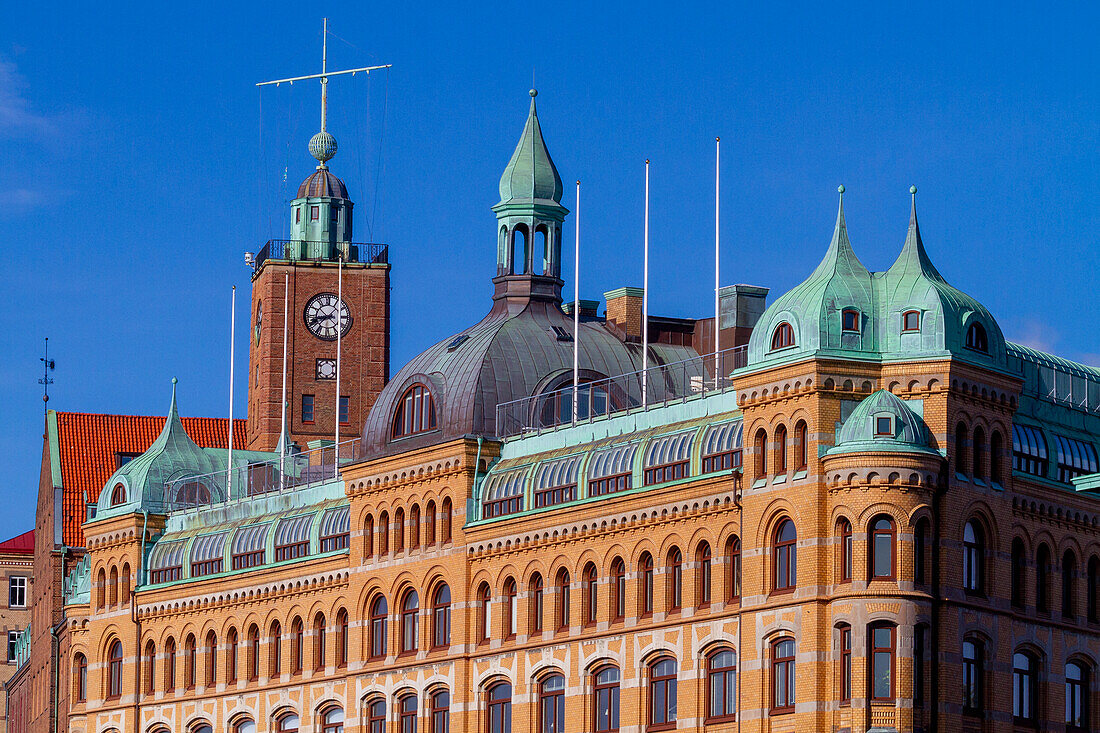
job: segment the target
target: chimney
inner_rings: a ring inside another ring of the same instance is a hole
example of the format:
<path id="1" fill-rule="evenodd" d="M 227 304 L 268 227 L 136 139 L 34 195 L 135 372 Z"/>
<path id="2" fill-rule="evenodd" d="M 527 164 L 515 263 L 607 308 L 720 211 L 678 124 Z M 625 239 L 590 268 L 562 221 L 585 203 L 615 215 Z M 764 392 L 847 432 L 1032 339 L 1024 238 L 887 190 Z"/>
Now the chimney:
<path id="1" fill-rule="evenodd" d="M 581 318 L 597 318 L 600 301 L 594 300 L 579 299 L 579 310 Z M 562 303 L 562 311 L 567 315 L 572 316 L 573 312 L 573 301 L 569 300 Z"/>
<path id="2" fill-rule="evenodd" d="M 720 324 L 719 342 L 722 349 L 747 344 L 753 329 L 765 310 L 769 288 L 742 284 L 736 284 L 719 288 L 719 304 Z"/>
<path id="3" fill-rule="evenodd" d="M 635 287 L 623 287 L 604 293 L 604 297 L 606 301 L 606 320 L 624 333 L 626 341 L 639 341 L 642 336 L 642 325 L 643 289 Z"/>

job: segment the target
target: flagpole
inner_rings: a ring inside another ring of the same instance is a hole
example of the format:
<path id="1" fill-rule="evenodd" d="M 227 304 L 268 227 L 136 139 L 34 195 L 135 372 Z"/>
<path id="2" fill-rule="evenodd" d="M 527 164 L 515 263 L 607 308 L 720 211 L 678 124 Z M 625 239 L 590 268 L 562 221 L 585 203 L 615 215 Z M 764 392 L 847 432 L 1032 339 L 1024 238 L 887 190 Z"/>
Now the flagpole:
<path id="1" fill-rule="evenodd" d="M 720 301 L 719 297 L 720 279 L 719 218 L 719 204 L 720 138 L 716 136 L 715 179 L 715 284 L 714 305 L 715 311 L 714 334 L 714 347 L 715 389 L 719 389 L 719 378 L 720 370 L 719 359 L 720 343 L 719 339 L 720 327 Z"/>
<path id="2" fill-rule="evenodd" d="M 232 465 L 234 424 L 233 420 L 234 374 L 235 348 L 235 311 L 236 289 L 235 284 L 232 288 L 231 305 L 230 367 L 229 372 L 229 418 L 227 464 L 227 487 L 225 501 L 229 501 L 232 495 Z"/>
<path id="3" fill-rule="evenodd" d="M 281 408 L 280 443 L 280 491 L 285 487 L 284 470 L 285 472 L 284 460 L 289 442 L 289 437 L 286 433 L 286 421 L 287 401 L 286 397 L 287 381 L 288 328 L 289 318 L 289 273 L 284 273 L 284 308 L 282 370 Z"/>
<path id="4" fill-rule="evenodd" d="M 336 405 L 334 443 L 334 478 L 338 472 L 340 421 L 340 405 L 341 363 L 342 319 L 342 273 L 343 251 L 338 249 L 338 299 L 336 313 L 337 343 L 336 366 Z"/>
<path id="5" fill-rule="evenodd" d="M 575 269 L 573 314 L 574 318 L 573 351 L 573 422 L 576 423 L 579 415 L 578 395 L 579 383 L 579 287 L 580 283 L 579 272 L 579 242 L 580 230 L 579 223 L 580 201 L 580 180 L 576 181 L 575 230 L 575 254 L 574 263 Z"/>
<path id="6" fill-rule="evenodd" d="M 643 286 L 642 349 L 642 362 L 643 366 L 642 377 L 642 404 L 643 408 L 647 405 L 648 357 L 648 301 L 649 291 L 648 287 L 649 275 L 649 159 L 645 159 L 645 194 L 644 217 L 644 263 Z"/>

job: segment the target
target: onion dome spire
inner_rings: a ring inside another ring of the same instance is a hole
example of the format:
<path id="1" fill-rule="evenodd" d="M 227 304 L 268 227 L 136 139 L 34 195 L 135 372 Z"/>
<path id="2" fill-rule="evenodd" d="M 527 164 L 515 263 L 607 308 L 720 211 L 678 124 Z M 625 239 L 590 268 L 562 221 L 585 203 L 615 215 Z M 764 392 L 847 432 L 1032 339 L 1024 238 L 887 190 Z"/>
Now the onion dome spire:
<path id="1" fill-rule="evenodd" d="M 548 151 L 538 119 L 535 98 L 539 92 L 532 88 L 529 93 L 531 97 L 529 115 L 517 146 L 500 179 L 499 190 L 502 204 L 515 200 L 548 200 L 559 203 L 563 193 L 563 183 Z"/>

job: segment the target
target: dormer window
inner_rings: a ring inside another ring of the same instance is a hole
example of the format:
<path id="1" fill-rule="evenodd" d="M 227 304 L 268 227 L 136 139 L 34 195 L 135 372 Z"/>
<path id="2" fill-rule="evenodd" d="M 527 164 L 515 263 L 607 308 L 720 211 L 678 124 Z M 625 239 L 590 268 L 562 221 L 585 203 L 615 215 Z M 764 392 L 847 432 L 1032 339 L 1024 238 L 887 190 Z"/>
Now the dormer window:
<path id="1" fill-rule="evenodd" d="M 854 332 L 858 333 L 860 330 L 860 311 L 853 309 L 846 309 L 842 311 L 842 330 L 845 332 Z"/>
<path id="2" fill-rule="evenodd" d="M 902 332 L 918 332 L 920 329 L 920 312 L 915 310 L 912 310 L 902 313 Z"/>
<path id="3" fill-rule="evenodd" d="M 392 438 L 398 438 L 432 430 L 436 428 L 436 416 L 432 394 L 423 384 L 414 384 L 407 389 L 398 404 L 392 427 Z"/>
<path id="4" fill-rule="evenodd" d="M 788 322 L 781 322 L 774 330 L 771 343 L 771 350 L 776 350 L 791 347 L 795 345 L 794 329 Z"/>
<path id="5" fill-rule="evenodd" d="M 875 437 L 894 437 L 893 417 L 887 416 L 879 416 L 875 418 Z"/>
<path id="6" fill-rule="evenodd" d="M 114 486 L 112 490 L 110 505 L 113 507 L 123 504 L 126 500 L 126 492 L 123 484 L 119 483 Z"/>
<path id="7" fill-rule="evenodd" d="M 984 353 L 988 353 L 988 341 L 986 331 L 982 325 L 978 322 L 974 322 L 969 326 L 966 334 L 965 345 L 968 348 L 979 351 Z"/>

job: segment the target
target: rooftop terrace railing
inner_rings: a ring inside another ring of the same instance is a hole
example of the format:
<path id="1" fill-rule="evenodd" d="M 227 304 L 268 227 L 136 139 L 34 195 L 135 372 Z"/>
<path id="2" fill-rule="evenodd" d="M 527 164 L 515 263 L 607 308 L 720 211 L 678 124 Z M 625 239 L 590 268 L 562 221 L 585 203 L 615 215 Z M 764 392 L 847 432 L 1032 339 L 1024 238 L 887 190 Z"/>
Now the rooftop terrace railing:
<path id="1" fill-rule="evenodd" d="M 337 261 L 337 252 L 342 252 L 344 263 L 384 264 L 388 262 L 388 245 L 376 243 L 336 243 L 324 241 L 271 239 L 267 242 L 256 255 L 254 266 L 258 269 L 268 260 L 307 261 Z"/>
<path id="2" fill-rule="evenodd" d="M 337 477 L 337 460 L 343 465 L 359 458 L 360 439 L 354 438 L 340 443 L 338 448 L 332 445 L 295 453 L 263 462 L 243 462 L 228 469 L 202 475 L 183 476 L 166 481 L 164 489 L 164 510 L 169 513 L 196 511 L 218 506 L 245 503 L 258 498 L 300 491 L 332 481 Z"/>
<path id="3" fill-rule="evenodd" d="M 657 365 L 631 373 L 580 383 L 574 396 L 573 386 L 500 404 L 496 407 L 496 430 L 498 437 L 506 440 L 540 434 L 579 424 L 589 423 L 619 413 L 662 406 L 714 392 L 726 391 L 732 387 L 731 373 L 747 364 L 747 347 L 743 345 L 677 362 Z"/>

